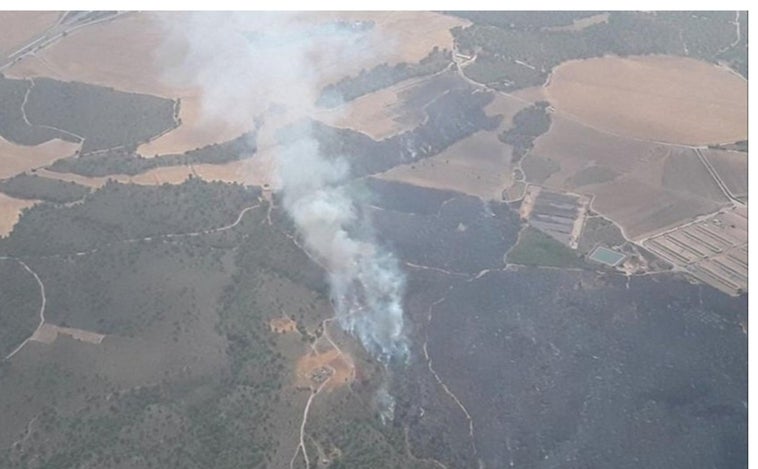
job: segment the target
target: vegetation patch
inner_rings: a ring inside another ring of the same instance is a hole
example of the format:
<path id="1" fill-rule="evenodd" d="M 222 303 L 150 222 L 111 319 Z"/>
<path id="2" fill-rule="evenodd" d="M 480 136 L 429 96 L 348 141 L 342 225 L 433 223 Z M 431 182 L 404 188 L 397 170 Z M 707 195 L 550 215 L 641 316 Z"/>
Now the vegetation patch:
<path id="1" fill-rule="evenodd" d="M 0 308 L 0 361 L 34 332 L 39 322 L 39 311 L 42 300 L 38 284 L 32 274 L 26 271 L 20 263 L 11 259 L 0 259 Z"/>
<path id="2" fill-rule="evenodd" d="M 90 193 L 90 188 L 73 182 L 69 182 L 42 177 L 33 174 L 23 173 L 10 178 L 0 181 L 0 191 L 10 196 L 22 199 L 41 200 L 56 203 L 67 203 L 80 200 Z"/>
<path id="3" fill-rule="evenodd" d="M 335 128 L 314 120 L 305 120 L 281 130 L 278 136 L 280 143 L 287 144 L 309 135 L 316 139 L 323 154 L 346 157 L 350 160 L 352 176 L 362 176 L 383 172 L 398 165 L 437 155 L 454 143 L 481 130 L 493 130 L 501 123 L 502 116 L 488 116 L 483 109 L 494 99 L 494 94 L 487 92 L 478 92 L 470 89 L 454 89 L 441 96 L 425 108 L 427 116 L 426 122 L 412 130 L 378 141 L 374 140 L 362 133 L 348 129 Z"/>
<path id="4" fill-rule="evenodd" d="M 332 108 L 359 97 L 390 86 L 408 79 L 437 73 L 443 70 L 452 63 L 452 53 L 448 50 L 435 47 L 429 54 L 418 62 L 410 64 L 404 62 L 391 66 L 385 63 L 377 66 L 367 71 L 363 70 L 360 74 L 354 77 L 347 77 L 334 84 L 327 85 L 322 91 L 316 103 L 320 107 Z"/>
<path id="5" fill-rule="evenodd" d="M 14 143 L 25 145 L 37 145 L 56 138 L 79 143 L 79 139 L 53 129 L 30 125 L 25 119 L 22 108 L 32 82 L 25 80 L 18 80 L 8 79 L 0 74 L 0 136 Z"/>
<path id="6" fill-rule="evenodd" d="M 500 90 L 514 90 L 543 84 L 555 66 L 568 60 L 596 57 L 612 54 L 621 56 L 659 54 L 686 56 L 715 63 L 722 62 L 747 77 L 747 44 L 741 40 L 732 46 L 736 39 L 735 14 L 731 12 L 610 12 L 607 22 L 596 23 L 577 31 L 554 29 L 548 27 L 567 25 L 583 16 L 570 12 L 544 12 L 518 15 L 513 12 L 489 12 L 480 14 L 460 13 L 475 23 L 468 27 L 457 27 L 452 29 L 458 49 L 477 58 L 465 72 L 474 79 Z M 746 34 L 746 14 L 741 13 L 740 30 Z M 587 12 L 590 17 L 595 12 Z M 741 33 L 741 39 L 747 36 Z"/>
<path id="7" fill-rule="evenodd" d="M 591 216 L 586 219 L 578 245 L 578 252 L 585 254 L 592 250 L 596 245 L 615 246 L 620 246 L 624 244 L 626 240 L 617 225 L 605 218 L 600 216 Z"/>
<path id="8" fill-rule="evenodd" d="M 200 232 L 232 224 L 244 208 L 257 204 L 261 189 L 215 182 L 209 183 L 196 178 L 190 178 L 181 185 L 143 186 L 110 181 L 86 198 L 85 203 L 68 206 L 57 206 L 50 204 L 39 204 L 25 211 L 9 236 L 0 240 L 0 252 L 15 255 L 41 255 L 70 253 L 90 250 L 120 241 L 172 234 Z"/>
<path id="9" fill-rule="evenodd" d="M 109 88 L 75 82 L 65 82 L 44 78 L 35 78 L 25 106 L 29 122 L 36 126 L 49 127 L 61 130 L 79 137 L 83 140 L 81 153 L 86 154 L 95 151 L 119 147 L 134 147 L 176 127 L 174 101 L 149 95 L 122 92 Z"/>
<path id="10" fill-rule="evenodd" d="M 512 161 L 515 163 L 519 161 L 533 148 L 535 139 L 549 130 L 551 122 L 551 118 L 547 111 L 549 104 L 543 100 L 521 110 L 514 115 L 511 128 L 502 132 L 499 136 L 501 141 L 512 146 Z"/>
<path id="11" fill-rule="evenodd" d="M 516 244 L 508 253 L 506 261 L 513 264 L 561 267 L 586 267 L 585 262 L 573 251 L 561 243 L 551 237 L 536 229 L 531 227 L 527 227 L 522 231 Z"/>
<path id="12" fill-rule="evenodd" d="M 159 156 L 151 158 L 146 158 L 132 151 L 121 149 L 108 150 L 104 153 L 58 160 L 47 169 L 58 172 L 67 172 L 89 177 L 94 177 L 120 174 L 133 175 L 143 173 L 155 168 L 162 167 L 198 164 L 222 164 L 250 157 L 256 152 L 256 134 L 252 131 L 232 140 L 218 144 L 213 144 L 180 154 Z"/>

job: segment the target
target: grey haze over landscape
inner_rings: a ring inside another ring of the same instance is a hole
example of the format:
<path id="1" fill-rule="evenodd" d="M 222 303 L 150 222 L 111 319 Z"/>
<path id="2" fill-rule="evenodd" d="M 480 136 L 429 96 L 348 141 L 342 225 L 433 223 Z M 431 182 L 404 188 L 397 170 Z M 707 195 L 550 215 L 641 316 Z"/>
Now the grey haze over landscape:
<path id="1" fill-rule="evenodd" d="M 299 12 L 0 11 L 0 469 L 65 468 L 487 469 L 506 468 L 744 468 L 748 457 L 748 13 L 744 11 L 387 11 Z"/>

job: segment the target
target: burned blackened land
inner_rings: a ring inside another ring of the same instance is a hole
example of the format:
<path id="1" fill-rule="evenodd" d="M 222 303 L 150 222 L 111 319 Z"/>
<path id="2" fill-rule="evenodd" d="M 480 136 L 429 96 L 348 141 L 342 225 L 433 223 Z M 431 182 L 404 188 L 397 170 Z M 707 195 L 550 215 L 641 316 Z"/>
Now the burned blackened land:
<path id="1" fill-rule="evenodd" d="M 256 135 L 253 131 L 229 141 L 217 144 L 213 144 L 180 154 L 165 155 L 154 158 L 146 158 L 132 151 L 124 149 L 115 149 L 93 155 L 58 160 L 47 169 L 59 172 L 68 172 L 90 177 L 105 176 L 119 174 L 134 175 L 142 173 L 158 167 L 198 164 L 221 164 L 252 156 L 256 150 Z"/>
<path id="2" fill-rule="evenodd" d="M 363 187 L 368 193 L 367 202 L 376 207 L 392 211 L 422 215 L 434 215 L 438 214 L 443 204 L 453 198 L 461 196 L 461 194 L 453 191 L 423 188 L 404 183 L 374 178 L 367 178 L 353 182 L 358 187 Z"/>
<path id="3" fill-rule="evenodd" d="M 472 416 L 478 457 L 489 467 L 565 467 L 569 468 L 600 467 L 628 468 L 647 467 L 745 467 L 747 422 L 746 339 L 738 324 L 746 308 L 746 297 L 730 298 L 707 286 L 693 285 L 671 275 L 627 279 L 620 276 L 524 268 L 489 273 L 471 282 L 460 281 L 433 309 L 427 347 L 437 373 Z"/>
<path id="4" fill-rule="evenodd" d="M 382 172 L 400 164 L 410 163 L 439 153 L 454 143 L 480 130 L 492 130 L 498 126 L 502 116 L 487 116 L 483 109 L 494 97 L 493 93 L 475 91 L 471 89 L 454 89 L 438 98 L 426 107 L 427 121 L 414 129 L 377 142 L 364 134 L 352 130 L 335 128 L 313 120 L 304 121 L 282 130 L 279 135 L 279 139 L 283 144 L 305 136 L 314 137 L 319 144 L 321 153 L 325 155 L 343 156 L 350 161 L 353 176 L 363 176 Z"/>
<path id="5" fill-rule="evenodd" d="M 438 272 L 420 269 L 409 271 L 405 301 L 406 316 L 415 339 L 411 342 L 411 359 L 407 365 L 394 367 L 392 371 L 391 392 L 396 397 L 395 424 L 407 428 L 408 441 L 411 452 L 418 458 L 434 459 L 451 468 L 477 468 L 476 456 L 469 434 L 469 423 L 466 415 L 454 400 L 434 378 L 425 359 L 424 346 L 427 335 L 428 313 L 431 305 L 446 295 L 451 287 L 465 280 Z"/>
<path id="6" fill-rule="evenodd" d="M 520 226 L 517 214 L 505 204 L 492 202 L 486 203 L 475 197 L 459 195 L 442 203 L 437 213 L 422 214 L 386 209 L 374 209 L 372 215 L 379 236 L 382 241 L 392 246 L 402 260 L 414 264 L 462 273 L 474 274 L 486 269 L 504 267 L 503 255 L 515 243 Z"/>

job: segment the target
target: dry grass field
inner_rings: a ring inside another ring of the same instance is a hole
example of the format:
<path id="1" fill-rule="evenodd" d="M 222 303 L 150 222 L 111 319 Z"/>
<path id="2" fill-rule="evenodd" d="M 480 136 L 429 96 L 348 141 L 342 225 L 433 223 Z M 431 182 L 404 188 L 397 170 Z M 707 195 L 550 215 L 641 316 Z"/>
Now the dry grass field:
<path id="1" fill-rule="evenodd" d="M 5 56 L 13 52 L 28 41 L 32 40 L 36 36 L 55 24 L 60 16 L 62 12 L 48 11 L 2 11 L 0 14 L 0 45 L 0 56 Z"/>
<path id="2" fill-rule="evenodd" d="M 479 197 L 486 200 L 502 200 L 503 192 L 508 190 L 514 182 L 511 155 L 512 147 L 500 141 L 497 136 L 500 131 L 510 127 L 513 116 L 527 104 L 523 102 L 503 95 L 496 95 L 494 100 L 484 108 L 487 115 L 502 115 L 503 119 L 499 128 L 493 131 L 481 131 L 454 144 L 438 155 L 410 164 L 401 165 L 391 169 L 379 176 L 384 179 L 403 182 L 423 187 L 452 190 Z"/>
<path id="3" fill-rule="evenodd" d="M 452 190 L 490 200 L 502 200 L 502 192 L 512 185 L 511 147 L 499 141 L 495 132 L 481 131 L 456 143 L 438 155 L 412 164 L 401 165 L 391 169 L 379 176 L 384 179 L 403 182 L 423 187 Z"/>
<path id="4" fill-rule="evenodd" d="M 267 186 L 272 184 L 273 172 L 273 164 L 269 156 L 256 157 L 218 165 L 210 164 L 187 165 L 160 167 L 133 176 L 129 175 L 119 174 L 100 177 L 89 177 L 71 173 L 64 173 L 52 171 L 45 169 L 39 169 L 36 174 L 47 178 L 73 182 L 93 188 L 99 188 L 110 179 L 123 183 L 131 183 L 143 185 L 180 184 L 192 175 L 208 181 L 218 181 L 248 185 Z"/>
<path id="5" fill-rule="evenodd" d="M 401 132 L 412 129 L 423 121 L 423 113 L 417 112 L 410 112 L 404 105 L 400 94 L 414 85 L 418 80 L 404 81 L 398 84 L 360 97 L 332 110 L 320 111 L 314 114 L 314 117 L 340 128 L 349 128 L 366 134 L 376 140 L 380 140 Z"/>
<path id="6" fill-rule="evenodd" d="M 483 110 L 489 115 L 502 115 L 502 121 L 500 126 L 497 130 L 499 132 L 510 128 L 512 124 L 512 120 L 516 113 L 526 107 L 529 103 L 520 98 L 516 98 L 499 93 L 494 95 L 494 99 Z"/>
<path id="7" fill-rule="evenodd" d="M 531 102 L 544 101 L 548 99 L 544 86 L 535 86 L 532 87 L 520 89 L 510 93 L 511 96 Z"/>
<path id="8" fill-rule="evenodd" d="M 442 49 L 452 50 L 454 41 L 450 29 L 456 26 L 464 26 L 470 24 L 467 20 L 437 13 L 417 11 L 393 12 L 350 12 L 328 13 L 323 14 L 340 20 L 361 21 L 374 21 L 376 25 L 371 37 L 372 49 L 380 51 L 380 57 L 376 57 L 381 62 L 395 63 L 400 62 L 415 62 L 427 55 L 432 48 L 436 46 Z"/>
<path id="9" fill-rule="evenodd" d="M 548 99 L 554 107 L 575 117 L 591 126 L 621 135 L 647 140 L 686 144 L 726 143 L 745 139 L 747 135 L 747 81 L 725 70 L 707 63 L 687 58 L 664 56 L 647 56 L 643 57 L 607 57 L 566 62 L 555 69 L 545 91 Z"/>
<path id="10" fill-rule="evenodd" d="M 543 182 L 544 187 L 593 195 L 592 209 L 620 224 L 629 238 L 636 238 L 685 222 L 693 217 L 715 211 L 726 203 L 726 199 L 692 150 L 619 137 L 597 131 L 572 121 L 553 115 L 553 123 L 548 133 L 537 139 L 534 150 L 525 160 L 525 167 L 530 158 L 548 159 L 558 164 L 555 169 Z M 582 180 L 579 176 L 588 172 L 588 168 L 604 168 L 599 172 L 609 174 L 607 178 Z M 527 181 L 532 177 L 527 168 L 526 173 Z"/>
<path id="11" fill-rule="evenodd" d="M 36 146 L 29 146 L 19 145 L 8 141 L 0 137 L 0 179 L 4 179 L 29 170 L 49 165 L 58 159 L 73 155 L 80 146 L 77 144 L 55 139 Z"/>
<path id="12" fill-rule="evenodd" d="M 20 217 L 22 209 L 32 206 L 39 201 L 31 200 L 24 200 L 11 197 L 0 192 L 0 237 L 8 235 Z"/>
<path id="13" fill-rule="evenodd" d="M 62 327 L 46 323 L 39 327 L 35 332 L 30 339 L 31 340 L 47 344 L 51 344 L 57 339 L 59 335 L 64 335 L 80 341 L 92 344 L 100 344 L 106 336 L 95 332 L 74 328 Z"/>
<path id="14" fill-rule="evenodd" d="M 121 16 L 115 20 L 85 27 L 70 34 L 38 53 L 36 57 L 25 58 L 8 71 L 8 75 L 13 77 L 32 76 L 45 76 L 72 81 L 77 81 L 115 88 L 119 90 L 153 94 L 162 96 L 167 94 L 173 90 L 162 82 L 160 63 L 156 62 L 156 52 L 164 40 L 160 23 L 160 16 L 156 13 L 135 13 Z"/>

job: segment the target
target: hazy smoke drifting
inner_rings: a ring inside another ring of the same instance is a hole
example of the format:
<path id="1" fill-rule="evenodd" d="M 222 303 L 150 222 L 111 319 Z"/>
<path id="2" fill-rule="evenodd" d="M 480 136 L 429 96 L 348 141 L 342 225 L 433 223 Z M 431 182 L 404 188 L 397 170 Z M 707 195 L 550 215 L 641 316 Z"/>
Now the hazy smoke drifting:
<path id="1" fill-rule="evenodd" d="M 251 120 L 273 104 L 283 107 L 290 120 L 311 115 L 316 97 L 325 84 L 355 70 L 354 63 L 376 51 L 366 49 L 369 44 L 351 31 L 328 21 L 308 22 L 292 15 L 274 14 L 230 14 L 200 13 L 184 17 L 179 24 L 169 16 L 166 20 L 171 39 L 160 53 L 168 60 L 182 48 L 187 52 L 184 60 L 169 67 L 171 79 L 181 84 L 202 87 L 204 108 L 210 119 Z M 292 141 L 275 149 L 276 186 L 282 193 L 283 205 L 294 221 L 309 251 L 321 260 L 328 270 L 333 302 L 341 325 L 359 338 L 371 353 L 384 361 L 407 356 L 408 346 L 404 333 L 402 300 L 405 280 L 394 256 L 375 242 L 370 222 L 345 184 L 350 179 L 349 155 L 324 155 L 306 125 Z M 263 129 L 271 133 L 277 129 Z"/>
<path id="2" fill-rule="evenodd" d="M 281 179 L 284 206 L 295 222 L 306 243 L 307 248 L 324 261 L 328 270 L 333 300 L 343 327 L 357 335 L 369 351 L 384 359 L 406 356 L 407 346 L 403 330 L 403 313 L 402 302 L 404 278 L 394 257 L 374 242 L 368 219 L 362 215 L 347 187 L 343 184 L 349 176 L 349 166 L 343 158 L 328 158 L 320 154 L 317 143 L 311 139 L 303 139 L 285 149 L 279 157 L 278 174 Z"/>

